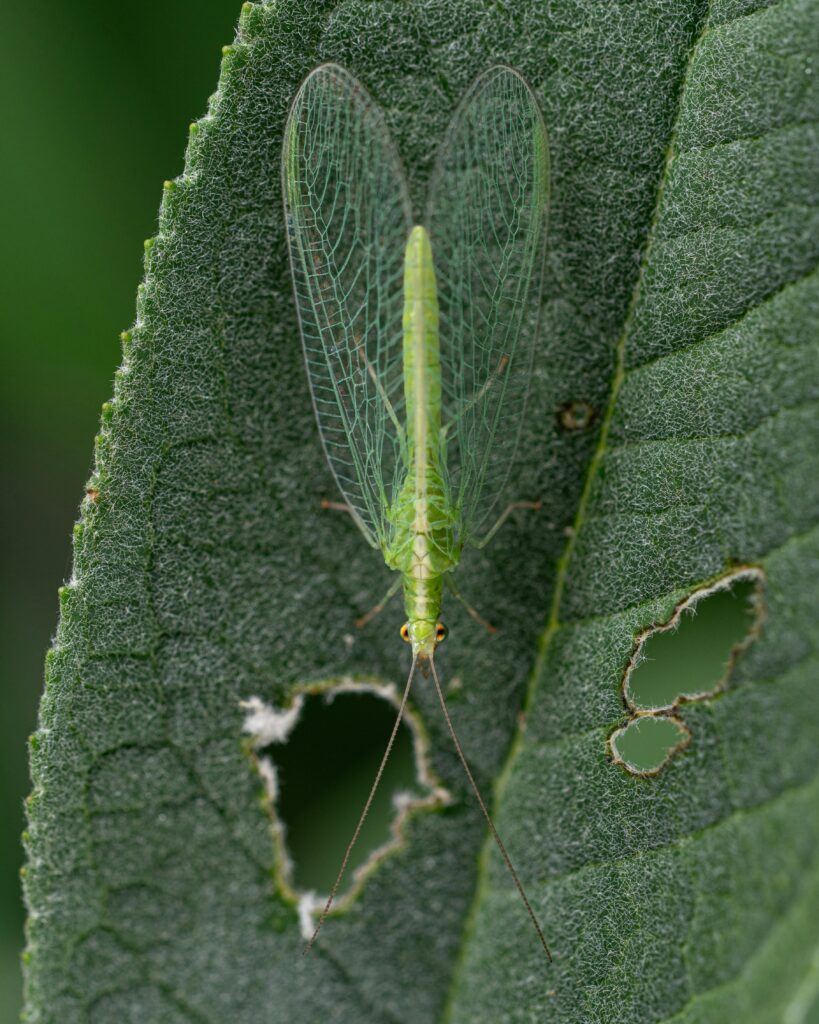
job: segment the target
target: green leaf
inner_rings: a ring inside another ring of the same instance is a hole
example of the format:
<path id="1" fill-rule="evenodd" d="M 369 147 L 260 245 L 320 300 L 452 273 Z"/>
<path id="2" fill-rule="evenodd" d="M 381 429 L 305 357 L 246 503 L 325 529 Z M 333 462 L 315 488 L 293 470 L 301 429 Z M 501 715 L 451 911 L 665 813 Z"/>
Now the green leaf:
<path id="1" fill-rule="evenodd" d="M 634 5 L 606 0 L 385 2 L 279 0 L 245 8 L 207 116 L 192 130 L 184 176 L 167 186 L 112 404 L 104 406 L 95 472 L 76 532 L 75 571 L 64 592 L 33 756 L 26 886 L 29 909 L 27 1019 L 38 1024 L 258 1024 L 262 1022 L 697 1022 L 807 1020 L 819 986 L 819 820 L 816 580 L 819 573 L 817 106 L 817 0 L 676 0 Z M 286 261 L 279 184 L 281 134 L 288 103 L 302 77 L 323 59 L 346 65 L 382 104 L 406 164 L 418 210 L 436 147 L 455 103 L 478 71 L 499 60 L 521 69 L 539 93 L 552 143 L 553 195 L 542 339 L 517 475 L 521 497 L 543 497 L 543 514 L 513 518 L 485 551 L 465 558 L 458 586 L 502 630 L 490 638 L 452 601 L 443 675 L 462 681 L 449 703 L 480 785 L 493 792 L 496 817 L 556 956 L 549 968 L 464 784 L 428 685 L 418 685 L 413 705 L 429 736 L 431 768 L 455 798 L 447 808 L 410 817 L 401 850 L 382 859 L 347 912 L 330 920 L 311 956 L 302 959 L 296 908 L 278 888 L 272 832 L 242 740 L 242 700 L 254 695 L 283 707 L 298 685 L 350 675 L 398 681 L 406 669 L 397 604 L 351 640 L 352 621 L 385 592 L 388 574 L 346 517 L 319 512 L 320 499 L 334 496 L 313 421 Z M 692 740 L 655 778 L 635 778 L 609 760 L 608 737 L 627 720 L 620 684 L 637 636 L 701 586 L 746 563 L 765 571 L 766 622 L 721 695 L 679 709 Z"/>

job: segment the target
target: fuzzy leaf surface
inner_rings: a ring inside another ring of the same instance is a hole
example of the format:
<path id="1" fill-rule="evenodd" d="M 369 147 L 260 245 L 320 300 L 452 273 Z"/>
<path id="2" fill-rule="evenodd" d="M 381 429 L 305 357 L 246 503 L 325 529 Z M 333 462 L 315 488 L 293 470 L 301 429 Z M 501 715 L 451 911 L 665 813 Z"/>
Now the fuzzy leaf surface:
<path id="1" fill-rule="evenodd" d="M 817 0 L 662 0 L 648 5 L 599 0 L 274 2 L 245 7 L 208 113 L 192 133 L 183 175 L 166 189 L 112 403 L 104 408 L 95 472 L 76 532 L 75 571 L 64 592 L 33 754 L 26 892 L 30 907 L 27 1018 L 32 1024 L 432 1024 L 623 1024 L 806 1021 L 819 987 L 819 815 L 816 580 L 819 576 L 819 306 L 817 182 Z M 407 168 L 416 211 L 452 108 L 477 73 L 498 60 L 520 69 L 537 91 L 550 135 L 553 183 L 541 340 L 516 475 L 520 498 L 542 497 L 544 512 L 512 518 L 487 549 L 464 558 L 458 588 L 502 630 L 489 638 L 451 601 L 441 671 L 463 684 L 450 695 L 451 713 L 556 956 L 548 967 L 463 781 L 430 688 L 420 679 L 413 703 L 430 736 L 432 769 L 455 797 L 448 809 L 411 818 L 402 849 L 381 862 L 350 911 L 330 921 L 311 957 L 303 958 L 296 910 L 275 885 L 274 845 L 257 778 L 241 746 L 242 699 L 254 695 L 283 706 L 300 683 L 352 675 L 399 681 L 406 669 L 397 604 L 358 635 L 351 623 L 387 589 L 387 572 L 347 518 L 318 512 L 321 498 L 335 497 L 312 415 L 287 264 L 279 180 L 281 136 L 289 102 L 304 75 L 323 60 L 349 67 L 383 107 Z M 632 778 L 609 760 L 606 738 L 625 720 L 620 681 L 636 635 L 704 583 L 744 563 L 765 570 L 767 620 L 722 695 L 681 709 L 693 742 L 654 779 Z"/>

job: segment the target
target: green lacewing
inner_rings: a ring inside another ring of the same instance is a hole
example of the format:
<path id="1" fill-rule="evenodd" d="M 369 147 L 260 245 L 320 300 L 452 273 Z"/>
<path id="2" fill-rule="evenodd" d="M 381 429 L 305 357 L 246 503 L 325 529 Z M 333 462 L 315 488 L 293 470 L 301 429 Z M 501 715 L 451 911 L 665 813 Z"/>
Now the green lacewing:
<path id="1" fill-rule="evenodd" d="M 478 789 L 447 710 L 434 662 L 435 647 L 447 637 L 439 616 L 444 586 L 463 602 L 451 579 L 465 545 L 485 546 L 514 507 L 540 508 L 539 502 L 515 502 L 498 513 L 523 419 L 538 323 L 549 189 L 549 156 L 545 125 L 534 93 L 519 72 L 500 64 L 479 75 L 458 105 L 436 157 L 423 219 L 415 221 L 404 170 L 382 112 L 359 81 L 340 66 L 324 63 L 307 76 L 293 100 L 284 135 L 282 161 L 283 193 L 294 289 L 306 365 L 321 441 L 344 502 L 324 504 L 348 511 L 368 543 L 379 550 L 397 577 L 387 594 L 361 622 L 368 621 L 402 588 L 407 618 L 400 635 L 412 648 L 412 663 L 391 738 L 334 885 L 305 952 L 310 949 L 328 913 L 397 734 L 417 665 L 432 677 L 446 723 L 469 782 L 548 957 L 552 958 L 538 921 Z"/>

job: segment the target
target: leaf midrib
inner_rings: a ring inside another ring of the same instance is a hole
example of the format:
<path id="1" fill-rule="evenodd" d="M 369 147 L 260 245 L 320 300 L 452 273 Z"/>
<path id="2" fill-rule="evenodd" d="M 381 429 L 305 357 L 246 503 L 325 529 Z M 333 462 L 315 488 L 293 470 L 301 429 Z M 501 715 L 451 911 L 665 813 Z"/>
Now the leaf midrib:
<path id="1" fill-rule="evenodd" d="M 587 470 L 575 517 L 562 553 L 556 564 L 555 580 L 546 628 L 541 636 L 535 661 L 524 698 L 522 711 L 524 721 L 534 702 L 551 646 L 562 625 L 559 617 L 570 565 L 576 546 L 578 535 L 584 524 L 596 476 L 607 450 L 607 441 L 621 387 L 626 373 L 626 348 L 653 248 L 666 185 L 675 156 L 678 127 L 691 68 L 700 45 L 708 30 L 711 11 L 711 0 L 707 0 L 680 76 L 675 107 L 665 153 L 659 175 L 654 204 L 635 282 L 615 348 L 615 362 L 608 403 L 602 420 L 597 444 Z M 487 835 L 479 855 L 473 902 L 467 913 L 450 986 L 443 1005 L 440 1024 L 450 1024 L 470 942 L 474 932 L 480 907 L 489 890 L 489 863 L 494 840 Z M 497 777 L 492 800 L 492 814 L 496 818 L 517 759 L 523 747 L 523 729 L 517 725 L 506 758 Z"/>

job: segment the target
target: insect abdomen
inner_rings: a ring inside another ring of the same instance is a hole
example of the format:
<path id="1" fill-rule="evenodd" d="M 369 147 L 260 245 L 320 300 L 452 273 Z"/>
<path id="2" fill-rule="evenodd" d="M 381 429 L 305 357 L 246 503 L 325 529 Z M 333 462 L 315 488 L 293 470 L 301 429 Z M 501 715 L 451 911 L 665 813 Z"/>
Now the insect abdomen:
<path id="1" fill-rule="evenodd" d="M 442 474 L 441 409 L 441 376 L 437 292 L 429 236 L 421 225 L 411 231 L 405 250 L 403 337 L 403 377 L 407 420 L 408 462 L 407 475 L 392 510 L 394 529 L 390 549 L 384 553 L 388 564 L 402 572 L 413 584 L 404 583 L 408 601 L 433 609 L 440 604 L 440 591 L 426 593 L 429 582 L 454 567 L 451 551 L 452 514 Z"/>
<path id="2" fill-rule="evenodd" d="M 409 440 L 420 463 L 428 462 L 430 458 L 437 459 L 441 422 L 441 378 L 437 290 L 429 235 L 423 226 L 417 225 L 410 233 L 405 252 L 403 332 L 404 383 Z"/>

